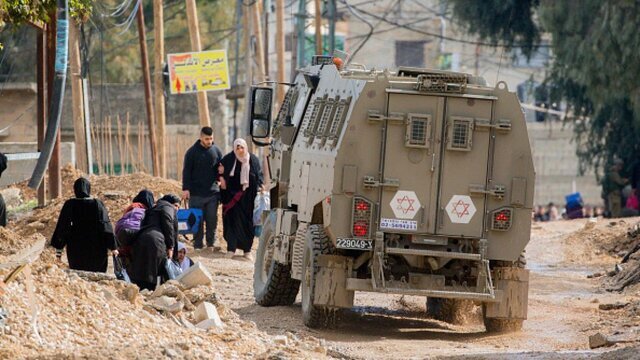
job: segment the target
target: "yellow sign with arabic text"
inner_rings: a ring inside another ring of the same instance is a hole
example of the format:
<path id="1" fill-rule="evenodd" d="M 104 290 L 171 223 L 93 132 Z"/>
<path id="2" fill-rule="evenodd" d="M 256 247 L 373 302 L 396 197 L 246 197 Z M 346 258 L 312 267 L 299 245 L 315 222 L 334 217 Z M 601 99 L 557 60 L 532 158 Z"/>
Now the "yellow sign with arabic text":
<path id="1" fill-rule="evenodd" d="M 205 91 L 226 90 L 230 88 L 228 64 L 226 50 L 212 50 L 214 51 L 192 52 L 188 53 L 168 54 L 168 63 L 170 82 L 171 94 L 178 94 L 195 93 L 201 91 Z"/>

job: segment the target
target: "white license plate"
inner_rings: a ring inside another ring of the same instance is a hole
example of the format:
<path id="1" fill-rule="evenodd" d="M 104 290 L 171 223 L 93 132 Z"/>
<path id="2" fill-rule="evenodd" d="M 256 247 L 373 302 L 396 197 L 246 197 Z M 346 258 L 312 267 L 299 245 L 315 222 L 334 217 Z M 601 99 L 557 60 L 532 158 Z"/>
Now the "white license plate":
<path id="1" fill-rule="evenodd" d="M 340 249 L 364 250 L 372 250 L 372 240 L 364 239 L 353 239 L 347 238 L 341 239 L 337 239 L 336 247 Z"/>

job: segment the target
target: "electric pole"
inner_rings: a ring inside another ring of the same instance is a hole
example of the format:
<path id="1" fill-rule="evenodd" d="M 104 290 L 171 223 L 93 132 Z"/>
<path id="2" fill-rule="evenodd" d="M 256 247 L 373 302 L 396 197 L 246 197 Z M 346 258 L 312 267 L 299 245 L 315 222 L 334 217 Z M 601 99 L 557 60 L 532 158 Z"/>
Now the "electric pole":
<path id="1" fill-rule="evenodd" d="M 260 82 L 266 80 L 266 75 L 264 57 L 264 48 L 262 32 L 262 28 L 260 16 L 260 0 L 256 0 L 252 6 L 251 4 L 253 18 L 254 32 L 256 48 L 255 51 L 255 57 L 258 67 L 258 72 L 257 77 Z"/>
<path id="2" fill-rule="evenodd" d="M 138 7 L 137 17 L 139 38 L 143 75 L 148 126 L 150 140 L 151 154 L 153 173 L 154 176 L 160 176 L 158 160 L 156 130 L 154 119 L 154 111 L 151 87 L 151 83 L 149 65 L 146 41 L 143 6 L 142 1 L 140 0 Z M 109 139 L 110 142 L 113 139 Z"/>
<path id="3" fill-rule="evenodd" d="M 163 72 L 164 44 L 163 9 L 163 0 L 154 0 L 154 51 L 155 49 L 154 64 L 155 114 L 156 115 L 158 135 L 158 151 L 160 174 L 161 177 L 166 178 L 167 174 L 166 161 L 166 145 L 165 141 L 166 133 L 165 104 Z"/>
<path id="4" fill-rule="evenodd" d="M 89 173 L 87 157 L 87 150 L 86 135 L 84 123 L 84 117 L 83 94 L 81 72 L 79 44 L 79 30 L 77 25 L 74 20 L 71 20 L 69 25 L 69 37 L 70 57 L 69 61 L 72 96 L 72 109 L 74 132 L 76 163 L 77 168 L 84 173 Z"/>
<path id="5" fill-rule="evenodd" d="M 276 0 L 276 36 L 277 66 L 277 81 L 281 83 L 285 82 L 285 46 L 284 23 L 284 0 Z M 284 99 L 284 90 L 283 85 L 277 85 L 277 99 L 278 109 L 281 106 Z"/>
<path id="6" fill-rule="evenodd" d="M 322 35 L 321 31 L 322 25 L 322 16 L 320 0 L 314 0 L 315 8 L 315 39 L 316 55 L 322 55 L 323 53 Z"/>
<path id="7" fill-rule="evenodd" d="M 187 18 L 190 36 L 191 45 L 193 52 L 198 52 L 202 51 L 199 29 L 197 10 L 195 0 L 186 0 Z M 201 126 L 210 126 L 211 124 L 209 113 L 208 104 L 207 93 L 203 91 L 199 91 L 197 94 L 198 107 L 200 123 Z"/>

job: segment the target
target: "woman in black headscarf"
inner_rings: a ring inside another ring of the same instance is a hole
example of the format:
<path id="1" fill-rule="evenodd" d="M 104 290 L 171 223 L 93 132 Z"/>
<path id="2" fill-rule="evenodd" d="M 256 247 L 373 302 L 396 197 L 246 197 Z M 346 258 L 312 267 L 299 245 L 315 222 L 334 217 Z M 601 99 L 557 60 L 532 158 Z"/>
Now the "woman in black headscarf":
<path id="1" fill-rule="evenodd" d="M 221 159 L 219 170 L 222 174 L 220 178 L 221 188 L 221 198 L 223 205 L 223 223 L 224 237 L 227 243 L 227 258 L 233 257 L 238 247 L 243 250 L 245 259 L 252 261 L 251 249 L 254 237 L 254 227 L 253 220 L 254 200 L 258 191 L 262 189 L 263 181 L 263 175 L 258 158 L 249 152 L 246 141 L 242 139 L 235 139 L 234 144 L 234 150 Z"/>
<path id="2" fill-rule="evenodd" d="M 146 211 L 140 232 L 133 244 L 133 263 L 129 274 L 132 281 L 142 289 L 154 290 L 157 283 L 157 278 L 164 266 L 165 261 L 173 256 L 174 249 L 177 243 L 178 227 L 178 223 L 176 214 L 179 207 L 180 199 L 175 195 L 170 194 L 163 197 L 159 200 L 154 207 Z"/>
<path id="3" fill-rule="evenodd" d="M 112 250 L 116 254 L 116 242 L 112 226 L 106 208 L 100 200 L 90 197 L 91 186 L 89 181 L 84 178 L 78 178 L 74 184 L 75 198 L 67 200 L 64 204 L 51 240 L 51 245 L 56 248 L 57 258 L 61 257 L 62 251 L 66 245 L 68 262 L 71 269 L 99 272 L 106 272 L 108 263 L 108 250 Z"/>

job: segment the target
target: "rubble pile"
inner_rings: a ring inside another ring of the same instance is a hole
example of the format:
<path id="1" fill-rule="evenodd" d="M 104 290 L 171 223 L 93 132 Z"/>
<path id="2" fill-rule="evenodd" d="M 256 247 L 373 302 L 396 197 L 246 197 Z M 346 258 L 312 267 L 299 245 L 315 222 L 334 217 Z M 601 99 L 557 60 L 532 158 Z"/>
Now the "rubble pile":
<path id="1" fill-rule="evenodd" d="M 38 262 L 34 267 L 34 275 L 38 312 L 36 324 L 38 335 L 33 331 L 32 310 L 26 293 L 24 277 L 7 284 L 4 295 L 0 296 L 1 305 L 8 313 L 0 348 L 0 357 L 13 359 L 46 356 L 87 356 L 93 358 L 161 358 L 171 353 L 178 357 L 192 357 L 203 358 L 260 357 L 265 354 L 282 353 L 291 357 L 314 358 L 323 355 L 325 351 L 316 340 L 291 339 L 292 347 L 281 346 L 274 339 L 257 329 L 254 323 L 242 321 L 238 315 L 217 300 L 213 289 L 209 286 L 181 290 L 177 284 L 167 283 L 152 293 L 147 291 L 140 294 L 135 285 L 115 280 L 88 281 L 75 274 L 49 262 Z M 195 311 L 205 300 L 218 311 L 220 323 L 205 327 L 197 326 Z"/>
<path id="2" fill-rule="evenodd" d="M 627 233 L 617 239 L 613 243 L 609 244 L 605 247 L 608 251 L 621 257 L 620 264 L 616 265 L 615 269 L 609 274 L 612 276 L 606 284 L 607 290 L 612 291 L 626 291 L 637 292 L 640 288 L 640 223 L 630 228 Z"/>
<path id="3" fill-rule="evenodd" d="M 0 358 L 14 359 L 33 358 L 141 358 L 145 359 L 168 358 L 224 359 L 229 358 L 326 358 L 326 349 L 317 339 L 309 337 L 299 338 L 291 332 L 281 340 L 260 331 L 254 323 L 242 320 L 236 313 L 220 301 L 210 281 L 192 282 L 187 285 L 177 281 L 170 281 L 152 292 L 146 291 L 139 292 L 136 286 L 116 279 L 112 274 L 87 273 L 69 270 L 65 263 L 56 260 L 54 250 L 46 246 L 39 258 L 30 265 L 35 292 L 35 308 L 27 295 L 28 271 L 23 271 L 0 290 Z M 178 194 L 180 188 L 179 183 L 142 174 L 115 177 L 91 176 L 93 194 L 104 201 L 113 222 L 121 216 L 121 212 L 140 189 L 147 187 L 157 196 L 171 192 Z M 12 256 L 51 235 L 64 200 L 62 199 L 34 211 L 6 228 L 0 228 L 0 264 L 10 262 Z M 71 197 L 73 181 L 81 175 L 69 168 L 63 172 L 65 197 Z M 4 279 L 12 269 L 0 269 L 0 280 Z M 27 199 L 36 193 L 25 191 L 22 195 Z"/>

